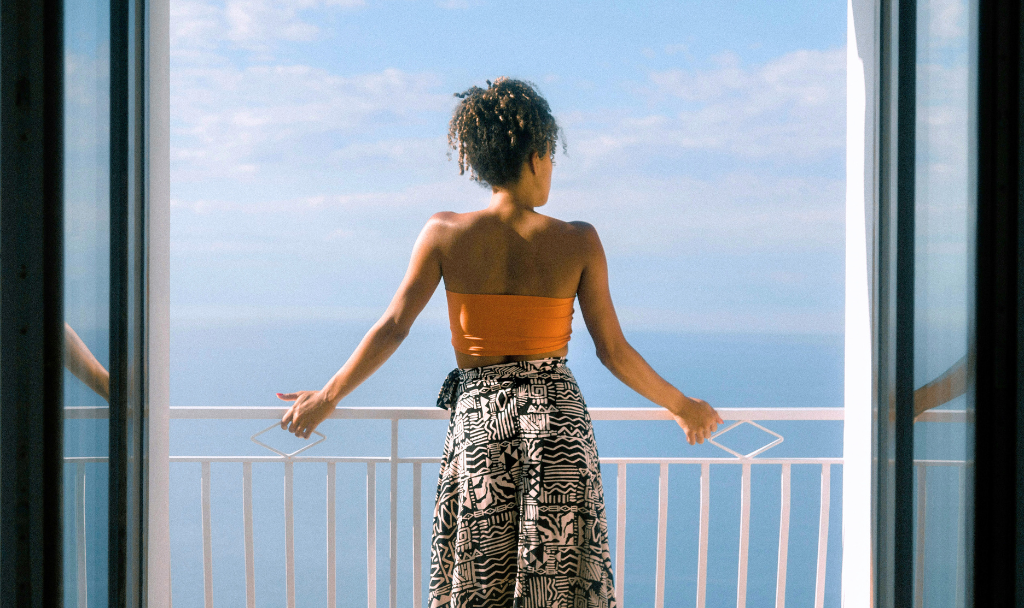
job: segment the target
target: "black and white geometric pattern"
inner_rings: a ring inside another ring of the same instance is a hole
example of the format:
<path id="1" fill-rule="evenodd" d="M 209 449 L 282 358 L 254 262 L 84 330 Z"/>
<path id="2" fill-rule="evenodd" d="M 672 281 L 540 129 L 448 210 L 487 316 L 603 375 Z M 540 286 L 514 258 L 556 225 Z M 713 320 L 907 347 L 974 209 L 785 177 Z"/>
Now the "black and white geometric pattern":
<path id="1" fill-rule="evenodd" d="M 445 381 L 437 405 L 452 411 L 441 464 L 433 521 L 429 594 L 429 608 L 609 608 L 615 606 L 612 573 L 599 464 L 592 424 L 578 386 L 563 357 L 454 370 Z"/>

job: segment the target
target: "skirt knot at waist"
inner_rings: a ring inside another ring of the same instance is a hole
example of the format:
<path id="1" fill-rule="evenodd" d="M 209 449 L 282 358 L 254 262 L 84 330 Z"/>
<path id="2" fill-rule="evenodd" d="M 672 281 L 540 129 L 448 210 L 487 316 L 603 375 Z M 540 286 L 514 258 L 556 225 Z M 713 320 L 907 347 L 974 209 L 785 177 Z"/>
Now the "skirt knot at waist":
<path id="1" fill-rule="evenodd" d="M 567 359 L 562 356 L 543 359 L 512 362 L 464 369 L 460 368 L 453 369 L 444 380 L 436 402 L 437 407 L 452 411 L 460 393 L 464 391 L 467 383 L 474 382 L 485 384 L 497 383 L 503 380 L 536 377 L 542 374 L 548 374 L 552 377 L 563 377 L 572 378 L 571 372 L 567 366 Z"/>

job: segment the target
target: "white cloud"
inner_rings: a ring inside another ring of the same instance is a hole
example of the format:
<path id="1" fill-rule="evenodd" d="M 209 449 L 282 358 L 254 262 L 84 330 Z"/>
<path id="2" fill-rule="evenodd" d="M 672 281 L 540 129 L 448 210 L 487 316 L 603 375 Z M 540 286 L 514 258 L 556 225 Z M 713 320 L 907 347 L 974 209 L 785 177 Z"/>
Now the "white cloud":
<path id="1" fill-rule="evenodd" d="M 315 38 L 320 31 L 314 24 L 303 21 L 297 13 L 301 7 L 298 3 L 278 0 L 227 0 L 224 14 L 228 25 L 227 38 L 234 42 L 249 45 L 262 45 L 268 40 L 278 39 L 294 41 L 307 41 Z"/>
<path id="2" fill-rule="evenodd" d="M 762 172 L 743 172 L 712 179 L 683 176 L 656 179 L 631 176 L 628 183 L 595 182 L 589 186 L 553 189 L 549 212 L 566 219 L 584 219 L 596 225 L 607 247 L 620 254 L 660 256 L 700 252 L 762 252 L 775 254 L 786 252 L 826 251 L 841 248 L 844 236 L 844 185 L 842 180 L 806 177 L 783 178 Z"/>
<path id="3" fill-rule="evenodd" d="M 175 120 L 175 171 L 192 179 L 206 176 L 251 177 L 272 167 L 331 162 L 369 166 L 376 159 L 403 163 L 402 169 L 412 169 L 411 164 L 436 164 L 443 149 L 443 132 L 453 100 L 447 92 L 440 92 L 440 79 L 430 74 L 412 74 L 393 69 L 346 78 L 321 69 L 300 65 L 234 67 L 223 62 L 219 64 L 176 69 L 172 86 L 172 108 Z M 819 149 L 809 127 L 799 120 L 777 119 L 773 132 L 771 108 L 747 117 L 735 113 L 729 100 L 706 105 L 698 113 L 602 116 L 577 112 L 561 117 L 569 133 L 571 155 L 580 152 L 583 159 L 606 160 L 609 154 L 631 147 L 639 163 L 657 157 L 664 148 L 714 149 L 765 156 L 790 152 L 781 138 L 765 142 L 781 130 L 804 129 L 790 135 L 797 145 Z M 367 133 L 384 126 L 409 130 L 425 124 L 434 125 L 435 137 L 392 138 L 384 141 L 365 141 Z M 721 71 L 701 77 L 723 84 L 735 79 L 728 64 Z M 762 133 L 751 141 L 751 130 L 736 121 L 759 122 Z M 713 114 L 722 128 L 715 128 L 706 117 Z M 687 123 L 703 123 L 689 129 Z"/>
<path id="4" fill-rule="evenodd" d="M 81 170 L 83 163 L 91 165 L 96 161 L 95 156 L 98 147 L 107 145 L 104 140 L 109 136 L 109 47 L 105 43 L 96 47 L 95 54 L 65 52 L 65 141 L 70 159 L 69 175 Z M 77 196 L 72 191 L 69 196 Z"/>
<path id="5" fill-rule="evenodd" d="M 201 0 L 176 0 L 170 3 L 170 30 L 171 50 L 176 53 L 195 48 L 213 48 L 219 40 L 223 38 L 225 30 L 223 18 L 223 7 Z"/>
<path id="6" fill-rule="evenodd" d="M 668 44 L 663 47 L 664 53 L 668 55 L 684 54 L 688 57 L 692 57 L 690 45 L 685 43 L 678 43 L 674 44 Z"/>
<path id="7" fill-rule="evenodd" d="M 735 254 L 758 252 L 774 254 L 841 249 L 844 232 L 843 181 L 811 178 L 782 178 L 756 173 L 743 173 L 712 180 L 682 176 L 660 179 L 632 177 L 628 184 L 595 183 L 587 187 L 563 187 L 556 183 L 544 212 L 564 220 L 587 220 L 597 227 L 607 248 L 617 255 L 664 256 L 696 255 L 700 251 Z M 489 193 L 467 180 L 452 179 L 388 191 L 371 191 L 258 201 L 202 200 L 194 201 L 172 200 L 172 207 L 185 224 L 202 230 L 192 234 L 202 242 L 209 238 L 205 231 L 212 222 L 228 235 L 260 225 L 257 238 L 287 243 L 298 237 L 315 241 L 346 241 L 372 247 L 385 246 L 373 234 L 387 232 L 390 225 L 423 222 L 430 214 L 443 210 L 466 211 L 486 206 Z M 190 245 L 228 251 L 234 245 Z"/>
<path id="8" fill-rule="evenodd" d="M 918 14 L 919 23 L 923 24 L 923 31 L 926 37 L 922 42 L 938 46 L 945 46 L 955 44 L 963 45 L 967 42 L 966 37 L 968 25 L 967 20 L 967 3 L 962 0 L 933 0 L 923 4 Z"/>
<path id="9" fill-rule="evenodd" d="M 406 164 L 421 163 L 426 158 L 443 158 L 447 150 L 447 140 L 442 136 L 431 138 L 382 139 L 370 142 L 359 142 L 348 144 L 332 152 L 331 158 L 336 161 L 347 163 L 363 163 L 377 159 L 382 159 Z"/>
<path id="10" fill-rule="evenodd" d="M 459 10 L 471 8 L 483 4 L 478 0 L 437 0 L 436 5 L 440 8 L 448 10 Z"/>
<path id="11" fill-rule="evenodd" d="M 246 321 L 270 322 L 277 321 L 329 321 L 333 322 L 356 321 L 372 322 L 378 318 L 382 312 L 379 307 L 362 306 L 294 305 L 184 305 L 178 304 L 171 309 L 171 320 L 175 323 L 202 324 L 235 324 Z"/>
<path id="12" fill-rule="evenodd" d="M 719 151 L 746 157 L 762 158 L 813 159 L 824 153 L 838 153 L 843 149 L 845 132 L 845 49 L 826 51 L 803 50 L 790 53 L 760 66 L 744 67 L 737 57 L 729 53 L 718 56 L 714 68 L 703 70 L 669 70 L 650 73 L 650 86 L 638 92 L 650 94 L 653 104 L 672 105 L 673 98 L 681 108 L 675 113 L 665 110 L 643 116 L 624 116 L 610 129 L 584 131 L 576 137 L 577 146 L 592 162 L 605 155 L 630 150 L 642 150 L 653 155 L 664 149 Z"/>
<path id="13" fill-rule="evenodd" d="M 359 209 L 379 223 L 386 225 L 387 219 L 381 211 L 392 213 L 403 210 L 409 210 L 425 219 L 431 213 L 444 210 L 466 211 L 486 200 L 487 194 L 478 186 L 468 180 L 453 179 L 440 182 L 419 184 L 402 189 L 370 191 L 248 201 L 217 199 L 191 200 L 171 199 L 171 207 L 200 215 L 219 214 L 242 214 L 253 215 L 284 214 L 296 220 L 300 224 L 314 214 L 321 217 L 325 213 L 341 213 L 348 216 Z M 317 226 L 326 231 L 326 226 Z"/>
<path id="14" fill-rule="evenodd" d="M 201 0 L 175 0 L 171 5 L 171 46 L 174 57 L 198 59 L 197 50 L 209 50 L 224 42 L 252 50 L 266 50 L 276 41 L 308 41 L 316 39 L 320 33 L 312 12 L 330 7 L 353 8 L 365 5 L 365 0 L 225 0 L 221 2 Z"/>
<path id="15" fill-rule="evenodd" d="M 690 107 L 679 112 L 641 115 L 571 113 L 560 118 L 570 135 L 570 157 L 559 159 L 550 212 L 567 219 L 591 219 L 606 226 L 629 227 L 609 234 L 619 249 L 654 255 L 670 249 L 681 239 L 715 250 L 751 251 L 784 248 L 804 251 L 840 247 L 843 233 L 842 179 L 801 176 L 784 178 L 771 169 L 735 169 L 731 174 L 703 177 L 681 164 L 667 175 L 649 171 L 666 150 L 717 150 L 741 158 L 750 156 L 815 161 L 815 153 L 841 151 L 843 142 L 844 56 L 842 50 L 795 52 L 760 66 L 743 67 L 733 55 L 722 56 L 714 69 L 694 72 L 674 71 L 651 75 L 660 97 L 684 100 Z M 392 70 L 346 78 L 310 66 L 255 66 L 247 68 L 209 67 L 179 70 L 171 99 L 174 116 L 174 180 L 179 183 L 212 177 L 253 184 L 245 196 L 186 196 L 175 204 L 202 213 L 215 209 L 270 213 L 330 208 L 409 209 L 421 214 L 475 205 L 487 195 L 478 186 L 460 178 L 444 157 L 444 126 L 452 101 L 434 76 Z M 271 175 L 285 175 L 301 165 L 365 170 L 376 182 L 353 187 L 325 176 L 311 182 L 294 177 L 291 195 L 266 188 Z M 421 121 L 438 124 L 436 137 L 376 138 L 365 136 L 385 122 L 408 128 Z M 632 159 L 625 180 L 617 153 L 626 151 Z M 405 188 L 388 175 L 405 176 L 422 173 Z M 636 211 L 623 220 L 624 203 Z"/>
<path id="16" fill-rule="evenodd" d="M 351 77 L 341 77 L 323 69 L 302 65 L 232 67 L 234 66 L 182 68 L 172 74 L 172 159 L 177 179 L 194 179 L 204 176 L 230 176 L 243 177 L 280 164 L 282 155 L 300 162 L 308 158 L 322 159 L 335 154 L 345 155 L 355 136 L 363 137 L 376 127 L 401 122 L 415 122 L 422 113 L 449 109 L 452 103 L 450 96 L 438 93 L 438 79 L 430 74 L 416 74 L 394 69 Z M 403 146 L 412 145 L 393 142 L 391 154 L 399 154 Z M 375 145 L 381 151 L 387 144 L 378 141 Z"/>
<path id="17" fill-rule="evenodd" d="M 104 44 L 97 47 L 95 55 L 69 52 L 65 54 L 64 78 L 65 86 L 65 99 L 66 103 L 83 107 L 94 107 L 101 101 L 106 101 L 109 96 L 109 46 Z"/>

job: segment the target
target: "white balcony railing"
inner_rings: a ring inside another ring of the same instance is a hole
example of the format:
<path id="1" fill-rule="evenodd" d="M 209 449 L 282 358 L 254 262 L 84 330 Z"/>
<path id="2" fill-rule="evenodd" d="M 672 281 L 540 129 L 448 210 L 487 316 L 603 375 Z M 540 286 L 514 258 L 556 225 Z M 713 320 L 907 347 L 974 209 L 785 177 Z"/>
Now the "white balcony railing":
<path id="1" fill-rule="evenodd" d="M 779 465 L 781 490 L 775 604 L 777 608 L 785 607 L 790 528 L 790 481 L 792 464 L 820 466 L 820 507 L 818 520 L 814 607 L 821 608 L 824 602 L 830 516 L 830 467 L 843 465 L 840 457 L 758 457 L 761 453 L 783 441 L 783 437 L 759 423 L 771 421 L 843 421 L 843 408 L 723 408 L 718 411 L 728 423 L 710 441 L 730 454 L 725 457 L 603 457 L 600 463 L 617 466 L 616 490 L 615 519 L 615 553 L 613 557 L 618 605 L 624 606 L 626 512 L 627 501 L 626 482 L 629 465 L 659 465 L 656 564 L 654 598 L 655 608 L 664 608 L 670 465 L 700 466 L 700 511 L 698 523 L 697 608 L 705 608 L 709 537 L 711 464 L 739 466 L 741 474 L 737 593 L 737 608 L 746 606 L 748 552 L 751 512 L 751 468 L 763 465 Z M 283 462 L 286 606 L 295 607 L 293 484 L 295 466 L 310 463 L 327 464 L 326 544 L 327 548 L 327 606 L 336 606 L 336 464 L 355 463 L 366 466 L 366 551 L 368 608 L 377 608 L 377 540 L 376 467 L 390 466 L 389 570 L 389 606 L 397 608 L 398 576 L 398 467 L 412 467 L 412 554 L 413 608 L 422 608 L 422 559 L 424 536 L 421 524 L 422 465 L 440 463 L 440 457 L 399 457 L 399 423 L 404 420 L 445 420 L 449 412 L 436 408 L 337 408 L 332 419 L 390 420 L 390 456 L 308 456 L 300 453 L 259 456 L 170 456 L 171 463 L 198 463 L 201 468 L 201 495 L 204 601 L 206 608 L 213 607 L 213 576 L 210 474 L 211 463 L 240 463 L 242 467 L 242 508 L 243 512 L 246 607 L 256 607 L 253 534 L 252 465 Z M 103 457 L 66 459 L 68 465 L 77 467 L 75 528 L 79 608 L 87 608 L 85 568 L 86 553 L 83 486 L 86 462 L 105 461 Z M 172 407 L 170 418 L 182 420 L 280 420 L 284 408 L 197 407 Z M 753 424 L 777 438 L 753 452 L 741 454 L 719 443 L 716 438 L 742 424 Z M 589 408 L 594 421 L 672 421 L 661 408 Z M 949 460 L 918 460 L 918 491 L 923 498 L 929 467 L 959 466 L 961 483 L 964 478 L 964 461 Z M 925 413 L 919 420 L 952 422 L 965 420 L 964 412 L 938 411 Z M 105 409 L 69 408 L 69 418 L 106 417 Z M 918 501 L 917 542 L 923 542 L 926 511 L 924 500 Z"/>

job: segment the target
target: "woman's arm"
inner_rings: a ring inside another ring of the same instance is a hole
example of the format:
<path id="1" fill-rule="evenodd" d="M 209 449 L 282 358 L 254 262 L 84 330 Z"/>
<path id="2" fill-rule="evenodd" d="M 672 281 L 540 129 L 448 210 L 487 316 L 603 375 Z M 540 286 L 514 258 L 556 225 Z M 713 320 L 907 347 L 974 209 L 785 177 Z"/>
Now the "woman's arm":
<path id="1" fill-rule="evenodd" d="M 441 279 L 440 248 L 443 214 L 436 214 L 428 222 L 415 243 L 407 273 L 386 312 L 368 332 L 344 365 L 320 391 L 303 391 L 278 395 L 280 399 L 294 402 L 282 419 L 281 426 L 297 436 L 308 438 L 318 425 L 331 414 L 339 402 L 376 371 L 397 349 L 408 333 L 414 321 L 430 299 Z"/>
<path id="2" fill-rule="evenodd" d="M 69 324 L 65 323 L 64 330 L 64 363 L 67 369 L 95 392 L 106 400 L 109 400 L 109 373 L 98 361 L 85 344 Z"/>
<path id="3" fill-rule="evenodd" d="M 610 296 L 607 263 L 600 240 L 595 229 L 588 224 L 576 223 L 583 229 L 587 256 L 578 291 L 578 297 L 585 322 L 595 344 L 599 360 L 622 382 L 649 400 L 669 410 L 685 433 L 690 444 L 701 443 L 714 432 L 723 421 L 716 411 L 703 401 L 685 396 L 681 391 L 658 375 L 624 337 Z"/>
<path id="4" fill-rule="evenodd" d="M 942 374 L 930 382 L 914 391 L 914 414 L 915 418 L 926 411 L 944 404 L 964 394 L 967 388 L 967 356 L 965 355 Z"/>

